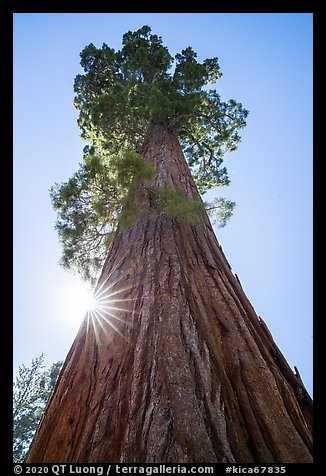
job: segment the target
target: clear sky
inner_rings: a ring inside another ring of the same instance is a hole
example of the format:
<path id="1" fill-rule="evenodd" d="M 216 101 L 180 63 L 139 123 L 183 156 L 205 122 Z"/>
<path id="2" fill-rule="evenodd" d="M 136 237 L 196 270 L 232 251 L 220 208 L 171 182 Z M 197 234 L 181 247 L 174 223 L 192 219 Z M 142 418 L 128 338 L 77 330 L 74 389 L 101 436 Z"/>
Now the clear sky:
<path id="1" fill-rule="evenodd" d="M 221 195 L 236 201 L 235 213 L 228 225 L 216 233 L 231 266 L 240 279 L 243 287 L 256 312 L 265 320 L 275 340 L 291 366 L 297 366 L 308 391 L 312 394 L 312 88 L 312 13 L 74 13 L 16 13 L 14 17 L 14 275 L 14 347 L 13 364 L 14 376 L 20 364 L 29 365 L 32 359 L 44 352 L 46 366 L 65 358 L 73 342 L 83 315 L 81 303 L 84 292 L 77 277 L 59 267 L 60 247 L 54 227 L 56 217 L 49 198 L 49 188 L 56 182 L 66 181 L 78 167 L 84 145 L 76 123 L 77 113 L 73 106 L 73 83 L 75 75 L 81 72 L 79 53 L 89 42 L 100 48 L 103 42 L 116 49 L 121 49 L 122 34 L 148 24 L 174 55 L 189 45 L 198 53 L 198 60 L 218 56 L 223 77 L 215 85 L 223 100 L 234 99 L 250 111 L 246 127 L 241 133 L 242 141 L 237 151 L 224 157 L 231 181 L 229 188 L 214 191 L 214 195 Z"/>

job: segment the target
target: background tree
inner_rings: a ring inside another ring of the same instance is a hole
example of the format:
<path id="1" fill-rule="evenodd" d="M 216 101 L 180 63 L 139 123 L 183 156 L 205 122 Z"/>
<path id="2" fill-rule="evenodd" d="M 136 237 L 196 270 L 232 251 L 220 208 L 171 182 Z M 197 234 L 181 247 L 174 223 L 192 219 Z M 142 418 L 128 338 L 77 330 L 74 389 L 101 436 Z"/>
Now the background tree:
<path id="1" fill-rule="evenodd" d="M 27 455 L 42 416 L 53 389 L 62 366 L 63 362 L 59 361 L 52 364 L 50 368 L 44 370 L 44 355 L 42 354 L 31 361 L 31 367 L 26 367 L 25 365 L 19 366 L 18 375 L 14 383 L 13 402 L 13 462 L 23 462 Z"/>
<path id="2" fill-rule="evenodd" d="M 76 267 L 88 278 L 107 254 L 95 289 L 98 306 L 87 314 L 68 355 L 28 459 L 31 463 L 56 462 L 166 462 L 191 463 L 230 462 L 249 463 L 312 462 L 312 402 L 297 371 L 291 370 L 262 319 L 256 314 L 231 268 L 216 238 L 200 195 L 212 187 L 230 183 L 223 161 L 225 152 L 234 150 L 239 140 L 238 130 L 245 125 L 247 111 L 236 101 L 222 102 L 217 92 L 205 88 L 220 77 L 217 57 L 198 62 L 190 46 L 175 56 L 175 68 L 171 68 L 173 59 L 158 37 L 146 27 L 124 34 L 122 50 L 116 52 L 105 44 L 98 50 L 91 44 L 82 51 L 80 60 L 86 74 L 77 76 L 75 81 L 76 105 L 80 111 L 79 122 L 83 138 L 88 141 L 80 168 L 68 182 L 52 188 L 52 200 L 58 212 L 57 228 L 64 248 L 63 263 L 69 267 Z M 232 212 L 233 204 L 219 199 L 206 207 L 217 211 L 223 223 Z"/>

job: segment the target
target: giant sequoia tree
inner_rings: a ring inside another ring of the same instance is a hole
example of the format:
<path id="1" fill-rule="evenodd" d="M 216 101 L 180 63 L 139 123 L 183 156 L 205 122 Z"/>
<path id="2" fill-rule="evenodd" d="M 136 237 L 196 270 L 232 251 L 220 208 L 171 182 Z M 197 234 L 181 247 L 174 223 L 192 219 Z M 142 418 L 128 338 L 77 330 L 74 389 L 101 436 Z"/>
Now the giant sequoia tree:
<path id="1" fill-rule="evenodd" d="M 97 305 L 85 318 L 66 360 L 40 426 L 28 462 L 175 462 L 179 463 L 238 462 L 312 462 L 312 403 L 296 369 L 291 370 L 263 321 L 255 312 L 226 259 L 216 238 L 205 209 L 216 212 L 222 225 L 232 213 L 234 203 L 220 198 L 210 205 L 200 198 L 209 188 L 229 184 L 228 174 L 223 162 L 225 152 L 234 150 L 240 139 L 237 131 L 245 126 L 246 110 L 234 100 L 223 102 L 216 91 L 206 87 L 221 77 L 217 57 L 198 62 L 196 53 L 189 47 L 172 58 L 162 41 L 146 27 L 124 34 L 121 51 L 115 51 L 104 44 L 100 50 L 91 44 L 81 52 L 81 64 L 85 72 L 75 78 L 75 104 L 80 112 L 78 123 L 87 142 L 81 167 L 68 182 L 54 186 L 51 192 L 53 203 L 58 212 L 57 228 L 63 247 L 63 265 L 77 268 L 85 277 L 93 279 L 100 265 L 102 270 L 95 286 Z"/>

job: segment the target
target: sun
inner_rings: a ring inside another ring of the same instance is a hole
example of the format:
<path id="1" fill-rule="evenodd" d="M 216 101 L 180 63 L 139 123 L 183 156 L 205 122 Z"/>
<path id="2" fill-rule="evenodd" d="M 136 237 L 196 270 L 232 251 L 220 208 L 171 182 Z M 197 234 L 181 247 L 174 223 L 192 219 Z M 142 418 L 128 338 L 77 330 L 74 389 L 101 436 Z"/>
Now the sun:
<path id="1" fill-rule="evenodd" d="M 61 290 L 56 301 L 57 312 L 57 322 L 65 324 L 73 332 L 77 332 L 86 319 L 87 330 L 90 324 L 93 328 L 97 339 L 102 332 L 106 335 L 115 333 L 119 334 L 121 338 L 128 342 L 127 329 L 131 329 L 130 317 L 137 312 L 134 307 L 137 298 L 130 296 L 123 296 L 133 288 L 133 286 L 119 286 L 119 282 L 107 279 L 95 290 L 87 283 L 76 276 L 66 276 L 60 283 Z"/>
<path id="2" fill-rule="evenodd" d="M 94 295 L 93 291 L 90 285 L 75 276 L 65 277 L 65 281 L 61 283 L 61 290 L 58 296 L 58 303 L 57 303 L 59 314 L 67 325 L 74 330 L 78 330 L 85 317 L 90 313 L 95 311 L 98 305 L 98 302 Z"/>
<path id="3" fill-rule="evenodd" d="M 91 289 L 86 288 L 83 294 L 81 294 L 80 299 L 80 305 L 83 310 L 88 313 L 94 311 L 95 311 L 98 306 L 98 301 L 93 293 Z"/>

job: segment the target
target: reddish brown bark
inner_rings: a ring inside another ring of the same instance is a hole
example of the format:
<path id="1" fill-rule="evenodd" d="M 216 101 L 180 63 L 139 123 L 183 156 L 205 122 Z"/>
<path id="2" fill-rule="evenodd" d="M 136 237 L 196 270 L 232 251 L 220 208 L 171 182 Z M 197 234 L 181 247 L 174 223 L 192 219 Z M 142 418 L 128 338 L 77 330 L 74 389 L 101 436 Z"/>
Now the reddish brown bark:
<path id="1" fill-rule="evenodd" d="M 109 313 L 99 320 L 86 318 L 69 353 L 46 411 L 28 461 L 32 463 L 53 462 L 152 462 L 199 463 L 222 462 L 312 462 L 312 404 L 298 373 L 294 374 L 274 342 L 265 324 L 256 314 L 226 259 L 205 214 L 197 224 L 186 224 L 161 212 L 156 217 L 147 213 L 128 229 L 118 229 L 97 285 L 99 292 L 107 289 L 111 296 Z M 144 158 L 154 163 L 157 169 L 155 184 L 160 185 L 166 181 L 176 187 L 180 187 L 191 197 L 199 196 L 176 137 L 172 131 L 162 125 L 155 127 L 143 150 Z M 152 198 L 149 190 L 140 200 L 144 208 L 150 212 Z"/>

